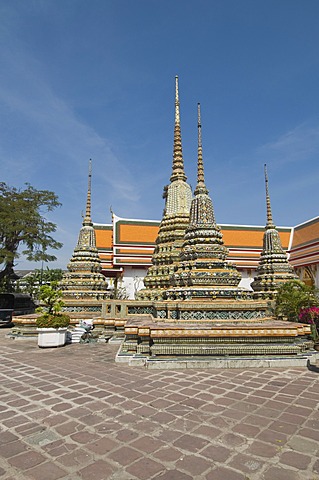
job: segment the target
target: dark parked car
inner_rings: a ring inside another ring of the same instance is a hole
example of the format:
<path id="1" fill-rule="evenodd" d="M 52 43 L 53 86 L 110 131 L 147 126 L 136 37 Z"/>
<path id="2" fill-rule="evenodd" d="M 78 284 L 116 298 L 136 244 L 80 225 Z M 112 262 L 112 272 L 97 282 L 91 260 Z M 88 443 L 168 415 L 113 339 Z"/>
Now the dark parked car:
<path id="1" fill-rule="evenodd" d="M 2 293 L 0 296 L 0 325 L 8 325 L 12 323 L 12 318 L 13 316 L 29 314 L 34 312 L 36 307 L 31 296 L 26 294 L 6 293 Z"/>

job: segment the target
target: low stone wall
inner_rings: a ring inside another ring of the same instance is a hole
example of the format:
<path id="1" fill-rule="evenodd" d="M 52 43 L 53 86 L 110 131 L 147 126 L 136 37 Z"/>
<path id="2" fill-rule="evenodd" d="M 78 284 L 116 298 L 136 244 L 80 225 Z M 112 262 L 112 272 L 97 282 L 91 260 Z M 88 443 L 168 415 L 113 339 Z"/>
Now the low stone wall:
<path id="1" fill-rule="evenodd" d="M 37 337 L 37 332 L 36 319 L 41 314 L 37 313 L 32 314 L 13 317 L 13 322 L 14 326 L 11 331 L 10 336 L 13 338 L 28 338 Z M 90 312 L 67 312 L 70 317 L 70 330 L 74 327 L 82 320 L 89 320 L 93 319 L 95 330 L 96 333 L 103 338 L 103 335 L 106 334 L 106 339 L 110 337 L 105 330 L 105 321 L 99 314 Z"/>

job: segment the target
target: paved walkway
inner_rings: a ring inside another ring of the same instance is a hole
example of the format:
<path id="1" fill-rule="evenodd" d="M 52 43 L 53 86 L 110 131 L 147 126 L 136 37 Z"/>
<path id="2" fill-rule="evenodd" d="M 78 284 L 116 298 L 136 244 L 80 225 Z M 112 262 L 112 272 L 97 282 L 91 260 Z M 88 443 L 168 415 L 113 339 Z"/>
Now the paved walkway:
<path id="1" fill-rule="evenodd" d="M 0 399 L 0 478 L 4 480 L 57 480 L 137 480 L 319 480 L 319 368 L 221 370 L 147 370 L 113 363 L 117 346 L 104 344 L 72 345 L 57 349 L 39 349 L 34 341 L 12 340 L 5 337 L 8 331 L 1 329 L 0 334 L 1 368 Z"/>

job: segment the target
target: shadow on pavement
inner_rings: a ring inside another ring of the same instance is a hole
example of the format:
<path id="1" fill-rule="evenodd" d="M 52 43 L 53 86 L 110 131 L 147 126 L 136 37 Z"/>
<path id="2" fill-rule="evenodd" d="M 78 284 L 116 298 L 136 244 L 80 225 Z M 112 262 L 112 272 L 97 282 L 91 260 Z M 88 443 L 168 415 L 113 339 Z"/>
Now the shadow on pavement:
<path id="1" fill-rule="evenodd" d="M 307 366 L 308 370 L 318 373 L 319 373 L 319 367 L 316 366 L 310 363 L 310 362 L 308 359 Z"/>

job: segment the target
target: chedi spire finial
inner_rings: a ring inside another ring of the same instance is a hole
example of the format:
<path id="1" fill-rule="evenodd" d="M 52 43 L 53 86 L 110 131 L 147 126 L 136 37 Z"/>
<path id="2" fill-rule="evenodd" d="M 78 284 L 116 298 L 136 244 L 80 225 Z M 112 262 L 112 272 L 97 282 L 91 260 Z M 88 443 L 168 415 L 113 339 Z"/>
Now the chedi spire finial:
<path id="1" fill-rule="evenodd" d="M 91 188 L 92 168 L 92 161 L 90 158 L 89 163 L 88 182 L 87 200 L 86 205 L 86 212 L 85 217 L 83 221 L 83 225 L 92 225 L 91 212 Z"/>
<path id="2" fill-rule="evenodd" d="M 268 183 L 267 164 L 264 164 L 265 184 L 266 192 L 266 197 L 267 217 L 267 223 L 266 228 L 275 228 L 274 222 L 273 222 L 271 206 L 270 199 Z"/>
<path id="3" fill-rule="evenodd" d="M 203 153 L 202 140 L 202 128 L 200 110 L 200 102 L 197 105 L 197 129 L 198 133 L 197 162 L 197 184 L 194 193 L 196 195 L 200 193 L 208 194 L 208 191 L 205 184 L 204 169 Z"/>
<path id="4" fill-rule="evenodd" d="M 205 184 L 204 173 L 204 165 L 203 160 L 202 145 L 201 122 L 201 117 L 200 104 L 199 102 L 197 106 L 198 118 L 198 151 L 197 174 L 197 185 L 194 192 L 195 194 L 202 193 L 208 194 L 208 191 Z"/>
<path id="5" fill-rule="evenodd" d="M 173 159 L 173 169 L 170 181 L 181 180 L 186 181 L 187 178 L 184 171 L 184 165 L 182 149 L 181 129 L 180 122 L 180 109 L 179 96 L 178 76 L 175 77 L 175 117 L 174 136 Z"/>

